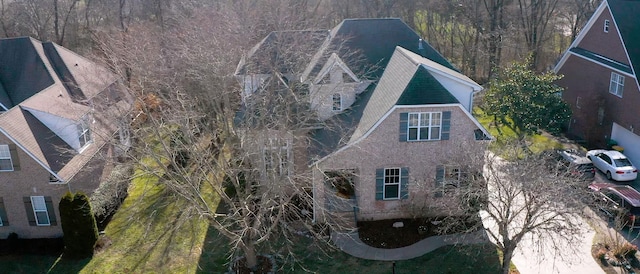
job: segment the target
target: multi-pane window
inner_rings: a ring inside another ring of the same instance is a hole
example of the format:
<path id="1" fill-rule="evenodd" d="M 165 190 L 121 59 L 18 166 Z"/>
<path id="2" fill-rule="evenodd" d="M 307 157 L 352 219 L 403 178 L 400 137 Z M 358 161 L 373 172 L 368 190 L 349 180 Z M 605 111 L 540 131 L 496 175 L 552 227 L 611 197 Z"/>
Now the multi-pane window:
<path id="1" fill-rule="evenodd" d="M 621 75 L 614 72 L 612 72 L 611 75 L 610 85 L 609 92 L 618 96 L 621 97 L 623 96 L 623 92 L 624 84 L 625 77 Z"/>
<path id="2" fill-rule="evenodd" d="M 604 24 L 603 31 L 606 33 L 610 32 L 609 31 L 610 21 L 608 20 L 604 20 Z"/>
<path id="3" fill-rule="evenodd" d="M 79 147 L 81 148 L 88 144 L 91 140 L 90 119 L 90 115 L 86 115 L 81 118 L 79 123 L 77 124 L 77 128 L 79 136 L 79 142 L 80 146 Z"/>
<path id="4" fill-rule="evenodd" d="M 332 100 L 332 110 L 335 111 L 341 111 L 342 109 L 342 98 L 341 94 L 337 93 L 333 95 Z"/>
<path id="5" fill-rule="evenodd" d="M 44 197 L 42 196 L 31 196 L 31 200 L 33 211 L 35 216 L 36 224 L 39 226 L 47 226 L 51 225 Z"/>
<path id="6" fill-rule="evenodd" d="M 464 175 L 461 171 L 460 167 L 456 166 L 438 166 L 436 169 L 436 183 L 438 188 L 436 194 L 437 197 L 441 197 L 447 193 L 452 193 L 456 192 L 461 185 L 462 181 L 464 181 Z"/>
<path id="7" fill-rule="evenodd" d="M 7 145 L 0 145 L 0 171 L 13 171 L 13 165 L 9 146 Z"/>
<path id="8" fill-rule="evenodd" d="M 408 118 L 408 141 L 433 140 L 439 140 L 441 131 L 442 119 L 442 112 L 421 112 L 419 113 L 409 113 Z"/>
<path id="9" fill-rule="evenodd" d="M 289 161 L 290 163 L 289 147 L 286 141 L 278 145 L 278 142 L 275 140 L 269 140 L 269 146 L 263 149 L 263 158 L 265 170 L 267 174 L 272 174 L 276 176 L 285 176 L 289 175 Z"/>
<path id="10" fill-rule="evenodd" d="M 384 168 L 384 199 L 399 199 L 400 197 L 401 168 Z"/>

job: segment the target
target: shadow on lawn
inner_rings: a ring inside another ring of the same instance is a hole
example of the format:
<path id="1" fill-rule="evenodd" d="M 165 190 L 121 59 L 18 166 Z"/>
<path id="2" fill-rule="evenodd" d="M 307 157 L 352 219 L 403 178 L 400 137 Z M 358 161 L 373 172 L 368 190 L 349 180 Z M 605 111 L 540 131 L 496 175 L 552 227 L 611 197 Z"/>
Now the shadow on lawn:
<path id="1" fill-rule="evenodd" d="M 442 247 L 423 256 L 414 259 L 395 262 L 395 273 L 462 273 L 487 274 L 500 273 L 500 262 L 496 247 L 491 243 Z M 376 261 L 360 259 L 349 255 L 339 250 L 335 250 L 324 253 L 310 245 L 309 239 L 302 238 L 292 241 L 298 244 L 295 248 L 299 261 L 291 265 L 279 265 L 283 263 L 278 261 L 279 273 L 349 273 L 360 274 L 393 273 L 393 262 L 387 261 Z M 200 258 L 197 273 L 225 273 L 228 269 L 228 241 L 213 228 L 209 228 Z"/>
<path id="2" fill-rule="evenodd" d="M 201 255 L 199 259 L 197 273 L 224 273 L 228 271 L 228 252 L 230 249 L 227 239 L 216 231 L 217 230 L 209 226 L 206 236 Z"/>

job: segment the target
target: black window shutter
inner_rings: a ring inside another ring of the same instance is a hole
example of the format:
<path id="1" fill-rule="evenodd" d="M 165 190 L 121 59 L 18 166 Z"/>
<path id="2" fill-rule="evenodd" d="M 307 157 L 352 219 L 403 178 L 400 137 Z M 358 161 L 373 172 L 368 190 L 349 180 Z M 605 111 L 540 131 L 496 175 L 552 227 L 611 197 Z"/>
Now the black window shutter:
<path id="1" fill-rule="evenodd" d="M 378 200 L 383 200 L 384 177 L 384 169 L 376 169 L 376 186 L 375 191 L 376 189 L 375 195 L 375 199 Z"/>
<path id="2" fill-rule="evenodd" d="M 44 199 L 45 199 L 45 203 L 51 226 L 55 226 L 57 225 L 57 221 L 53 205 L 52 200 L 50 196 L 45 196 Z"/>
<path id="3" fill-rule="evenodd" d="M 401 168 L 401 172 L 400 185 L 401 189 L 400 191 L 401 195 L 401 199 L 407 199 L 409 195 L 408 187 L 409 181 L 409 171 L 408 167 L 403 167 L 405 168 Z"/>
<path id="4" fill-rule="evenodd" d="M 444 166 L 436 166 L 436 192 L 435 196 L 438 197 L 442 197 L 443 193 L 443 189 L 444 173 L 445 171 Z"/>
<path id="5" fill-rule="evenodd" d="M 451 111 L 444 111 L 442 114 L 442 125 L 441 136 L 441 140 L 449 140 L 450 131 Z"/>
<path id="6" fill-rule="evenodd" d="M 408 113 L 400 113 L 399 130 L 399 141 L 402 142 L 407 142 L 408 121 Z"/>
<path id="7" fill-rule="evenodd" d="M 2 226 L 9 226 L 9 221 L 7 217 L 6 210 L 4 204 L 3 199 L 4 198 L 0 197 L 0 218 L 2 221 Z"/>
<path id="8" fill-rule="evenodd" d="M 33 208 L 30 197 L 23 197 L 24 205 L 27 216 L 28 221 L 30 226 L 36 226 L 36 222 L 34 213 Z"/>
<path id="9" fill-rule="evenodd" d="M 13 166 L 13 170 L 15 171 L 19 171 L 20 169 L 20 163 L 17 151 L 17 146 L 14 144 L 9 144 L 9 149 Z"/>

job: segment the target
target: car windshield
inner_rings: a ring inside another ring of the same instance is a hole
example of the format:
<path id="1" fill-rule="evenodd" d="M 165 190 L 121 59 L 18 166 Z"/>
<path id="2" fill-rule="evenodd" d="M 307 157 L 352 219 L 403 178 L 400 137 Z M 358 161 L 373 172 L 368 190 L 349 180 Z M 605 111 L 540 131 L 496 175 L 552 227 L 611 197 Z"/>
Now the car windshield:
<path id="1" fill-rule="evenodd" d="M 623 159 L 616 159 L 614 160 L 616 165 L 616 167 L 621 167 L 632 166 L 631 162 L 626 158 L 621 158 Z"/>

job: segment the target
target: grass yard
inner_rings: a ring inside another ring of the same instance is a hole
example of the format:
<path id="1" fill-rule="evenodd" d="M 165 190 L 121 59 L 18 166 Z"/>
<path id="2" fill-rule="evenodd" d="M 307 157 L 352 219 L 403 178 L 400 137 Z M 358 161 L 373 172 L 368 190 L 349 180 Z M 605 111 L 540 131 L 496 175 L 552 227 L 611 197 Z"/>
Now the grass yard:
<path id="1" fill-rule="evenodd" d="M 158 181 L 157 176 L 135 176 L 129 189 L 129 195 L 106 229 L 106 236 L 111 239 L 112 244 L 102 252 L 97 253 L 89 263 L 82 269 L 81 273 L 195 273 L 202 248 L 208 225 L 206 220 L 192 217 L 193 213 L 185 209 L 184 202 L 170 195 Z"/>
<path id="2" fill-rule="evenodd" d="M 473 111 L 474 116 L 489 132 L 496 140 L 496 141 L 491 144 L 489 148 L 495 152 L 499 150 L 499 148 L 516 139 L 516 135 L 514 131 L 505 126 L 498 126 L 494 123 L 493 118 L 485 114 L 480 108 L 476 107 Z M 536 134 L 527 138 L 528 146 L 531 151 L 535 153 L 539 153 L 545 150 L 556 149 L 562 148 L 562 144 L 553 138 L 549 138 L 549 135 L 543 134 Z"/>
<path id="3" fill-rule="evenodd" d="M 184 210 L 183 202 L 168 194 L 155 176 L 142 176 L 135 177 L 129 189 L 129 195 L 106 229 L 106 236 L 112 241 L 110 246 L 90 259 L 76 260 L 60 259 L 56 256 L 47 255 L 9 256 L 0 256 L 0 272 L 5 273 L 195 273 L 202 248 L 208 225 L 208 221 L 197 218 L 191 218 L 190 212 Z"/>
<path id="4" fill-rule="evenodd" d="M 465 246 L 448 246 L 440 248 L 421 257 L 409 260 L 396 262 L 396 273 L 458 273 L 491 274 L 500 272 L 499 254 L 492 243 Z M 353 257 L 343 252 L 337 250 L 324 253 L 307 238 L 301 237 L 292 241 L 296 243 L 295 252 L 301 264 L 289 264 L 279 270 L 278 273 L 352 273 L 356 274 L 365 273 L 371 274 L 380 273 L 392 273 L 392 262 L 366 260 Z M 228 242 L 224 239 L 219 237 L 215 230 L 210 230 L 207 234 L 203 252 L 199 264 L 201 268 L 197 273 L 223 273 L 228 270 L 227 260 Z M 282 258 L 277 258 L 278 267 L 283 267 Z"/>

